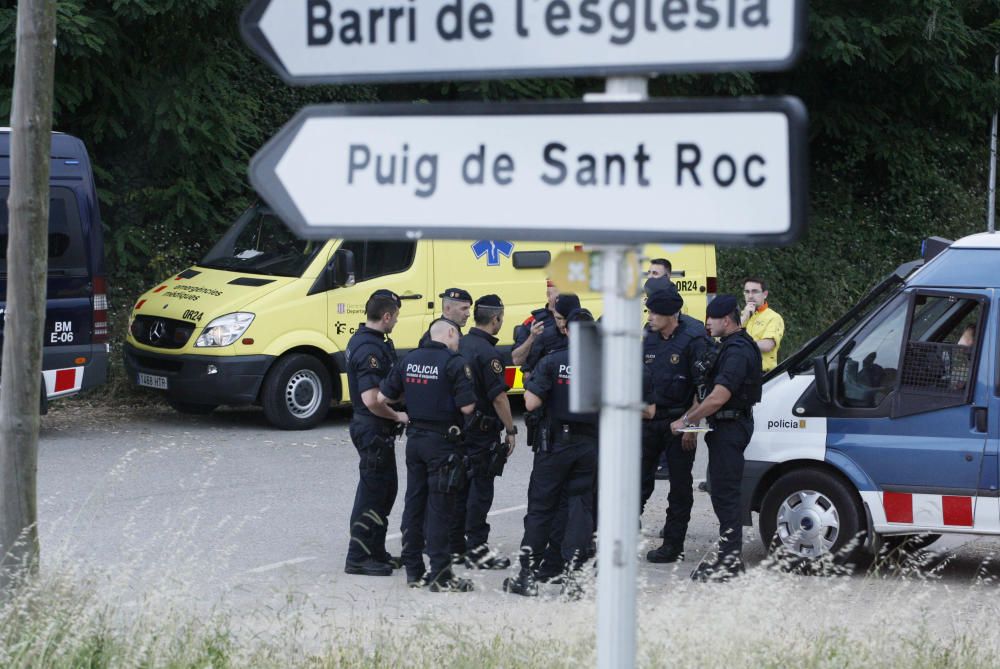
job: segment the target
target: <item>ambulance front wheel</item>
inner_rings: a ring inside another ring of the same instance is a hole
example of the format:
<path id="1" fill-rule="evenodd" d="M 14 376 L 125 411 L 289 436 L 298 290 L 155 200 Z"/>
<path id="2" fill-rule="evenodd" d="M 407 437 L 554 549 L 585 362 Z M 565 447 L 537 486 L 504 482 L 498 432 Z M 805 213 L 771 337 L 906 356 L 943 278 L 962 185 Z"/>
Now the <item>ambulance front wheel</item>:
<path id="1" fill-rule="evenodd" d="M 280 358 L 266 374 L 261 393 L 261 400 L 266 418 L 273 425 L 281 429 L 292 430 L 312 429 L 325 419 L 329 406 L 332 392 L 332 383 L 329 371 L 319 360 L 309 354 L 293 353 Z"/>
<path id="2" fill-rule="evenodd" d="M 844 482 L 831 474 L 816 469 L 806 469 L 785 473 L 770 488 L 763 499 L 759 519 L 760 536 L 772 550 L 794 559 L 811 560 L 829 555 L 838 563 L 852 562 L 864 542 L 864 524 L 860 502 Z"/>

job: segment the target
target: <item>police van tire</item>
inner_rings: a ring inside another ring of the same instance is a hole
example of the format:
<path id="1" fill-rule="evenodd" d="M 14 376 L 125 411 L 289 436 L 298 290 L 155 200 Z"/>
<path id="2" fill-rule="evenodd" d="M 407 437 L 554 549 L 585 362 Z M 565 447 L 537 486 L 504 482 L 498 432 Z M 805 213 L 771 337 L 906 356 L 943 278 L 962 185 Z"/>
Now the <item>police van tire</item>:
<path id="1" fill-rule="evenodd" d="M 179 413 L 190 415 L 206 415 L 210 414 L 216 409 L 218 405 L 212 404 L 200 404 L 169 399 L 167 401 L 169 406 Z"/>
<path id="2" fill-rule="evenodd" d="M 771 551 L 788 557 L 792 563 L 812 562 L 819 558 L 832 559 L 835 564 L 855 563 L 864 543 L 865 525 L 859 500 L 844 482 L 835 476 L 816 469 L 803 469 L 786 473 L 773 484 L 763 499 L 759 516 L 759 531 L 762 539 Z"/>
<path id="3" fill-rule="evenodd" d="M 266 418 L 273 426 L 287 430 L 304 430 L 314 428 L 325 419 L 331 399 L 332 385 L 331 377 L 326 367 L 312 355 L 293 353 L 280 358 L 266 374 L 261 393 L 261 400 Z"/>

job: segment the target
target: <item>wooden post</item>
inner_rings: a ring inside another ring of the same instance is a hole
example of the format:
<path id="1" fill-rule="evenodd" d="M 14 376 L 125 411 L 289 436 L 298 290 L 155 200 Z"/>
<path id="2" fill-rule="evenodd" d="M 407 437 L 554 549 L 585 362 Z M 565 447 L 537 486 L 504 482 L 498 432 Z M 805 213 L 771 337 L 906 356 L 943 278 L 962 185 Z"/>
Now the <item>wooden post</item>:
<path id="1" fill-rule="evenodd" d="M 54 78 L 56 0 L 18 0 L 17 41 L 11 122 L 11 184 L 8 202 L 9 218 L 6 307 L 0 380 L 0 588 L 3 593 L 20 574 L 37 569 L 39 550 L 37 528 L 36 476 L 41 391 L 41 363 L 45 318 L 47 269 L 50 159 Z"/>

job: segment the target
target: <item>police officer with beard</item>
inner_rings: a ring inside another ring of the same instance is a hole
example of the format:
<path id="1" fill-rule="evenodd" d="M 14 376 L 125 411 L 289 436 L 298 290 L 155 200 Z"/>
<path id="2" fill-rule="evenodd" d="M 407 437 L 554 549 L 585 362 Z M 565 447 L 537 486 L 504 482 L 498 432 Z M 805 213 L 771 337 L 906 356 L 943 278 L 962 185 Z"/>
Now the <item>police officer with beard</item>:
<path id="1" fill-rule="evenodd" d="M 494 555 L 488 545 L 489 525 L 486 519 L 494 498 L 494 479 L 501 474 L 507 459 L 514 449 L 517 430 L 514 424 L 504 380 L 505 366 L 496 347 L 498 334 L 503 324 L 504 306 L 498 295 L 485 295 L 475 302 L 473 317 L 476 325 L 460 340 L 459 351 L 472 372 L 476 396 L 476 410 L 466 421 L 465 439 L 466 455 L 469 460 L 469 484 L 456 495 L 456 508 L 452 523 L 452 553 L 454 562 L 464 562 L 467 567 L 477 569 L 506 569 L 511 565 L 508 558 Z M 505 438 L 501 441 L 501 429 L 505 430 Z"/>
<path id="2" fill-rule="evenodd" d="M 576 575 L 588 556 L 594 528 L 593 504 L 597 470 L 598 418 L 597 413 L 579 414 L 569 411 L 569 386 L 573 381 L 568 345 L 559 348 L 543 358 L 526 384 L 525 405 L 528 410 L 546 409 L 538 436 L 528 495 L 528 504 L 520 560 L 521 568 L 517 577 L 504 580 L 504 591 L 524 596 L 537 596 L 536 574 L 546 545 L 555 540 L 561 547 L 561 557 L 567 568 L 563 578 L 563 594 L 578 596 L 581 589 Z M 557 323 L 565 336 L 570 321 L 594 321 L 589 311 L 580 308 L 564 313 L 557 302 Z M 566 519 L 562 536 L 550 537 L 563 498 L 566 503 Z M 562 295 L 561 302 L 570 295 Z"/>
<path id="3" fill-rule="evenodd" d="M 695 394 L 696 362 L 701 359 L 708 345 L 708 339 L 703 326 L 699 322 L 694 328 L 682 323 L 679 316 L 684 301 L 675 289 L 658 291 L 647 299 L 646 306 L 649 313 L 649 322 L 644 339 L 644 394 L 647 407 L 644 416 L 642 440 L 641 493 L 641 510 L 654 490 L 656 468 L 662 454 L 667 457 L 670 483 L 666 521 L 663 532 L 663 546 L 646 554 L 648 561 L 658 563 L 675 562 L 683 557 L 684 542 L 693 504 L 692 473 L 697 442 L 696 435 L 689 433 L 679 437 L 670 432 L 670 422 L 682 416 L 693 401 Z"/>
<path id="4" fill-rule="evenodd" d="M 398 490 L 398 477 L 394 449 L 398 425 L 408 422 L 407 415 L 378 402 L 379 384 L 398 360 L 390 335 L 398 319 L 400 308 L 400 298 L 390 291 L 380 290 L 371 295 L 366 305 L 366 320 L 349 341 L 346 350 L 348 386 L 353 408 L 349 434 L 360 456 L 360 478 L 350 519 L 350 541 L 345 568 L 347 574 L 388 577 L 399 562 L 385 551 L 386 524 Z"/>
<path id="5" fill-rule="evenodd" d="M 702 581 L 715 580 L 724 581 L 744 571 L 742 557 L 741 488 L 744 465 L 744 451 L 751 439 L 754 427 L 752 408 L 761 398 L 761 353 L 755 342 L 740 326 L 740 315 L 737 299 L 731 295 L 721 295 L 708 305 L 706 324 L 712 336 L 721 338 L 716 360 L 707 359 L 707 396 L 700 402 L 696 401 L 686 414 L 670 425 L 674 434 L 686 426 L 697 425 L 705 417 L 712 430 L 706 437 L 709 454 L 708 472 L 711 500 L 720 525 L 718 555 L 714 561 L 703 561 L 692 573 L 692 579 Z"/>
<path id="6" fill-rule="evenodd" d="M 406 399 L 409 418 L 406 449 L 407 485 L 402 523 L 403 549 L 401 558 L 406 570 L 407 582 L 412 588 L 428 585 L 432 592 L 466 592 L 474 589 L 471 581 L 456 577 L 452 572 L 449 551 L 449 520 L 456 492 L 465 485 L 465 463 L 460 451 L 464 416 L 474 412 L 476 398 L 472 383 L 472 372 L 458 353 L 459 333 L 455 324 L 439 318 L 429 329 L 430 340 L 404 357 L 381 383 L 378 399 L 383 405 Z M 430 560 L 430 573 L 426 571 L 423 555 L 425 548 Z"/>

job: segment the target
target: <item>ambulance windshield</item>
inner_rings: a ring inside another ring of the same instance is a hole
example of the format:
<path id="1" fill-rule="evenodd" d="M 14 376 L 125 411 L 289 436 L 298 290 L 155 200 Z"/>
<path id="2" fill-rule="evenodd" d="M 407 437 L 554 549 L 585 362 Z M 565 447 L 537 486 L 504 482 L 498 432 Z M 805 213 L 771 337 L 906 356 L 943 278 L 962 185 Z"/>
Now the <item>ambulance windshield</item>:
<path id="1" fill-rule="evenodd" d="M 198 265 L 202 267 L 244 273 L 292 277 L 300 277 L 323 246 L 323 242 L 302 240 L 295 236 L 274 213 L 264 207 L 256 206 L 247 210 L 203 259 Z"/>

